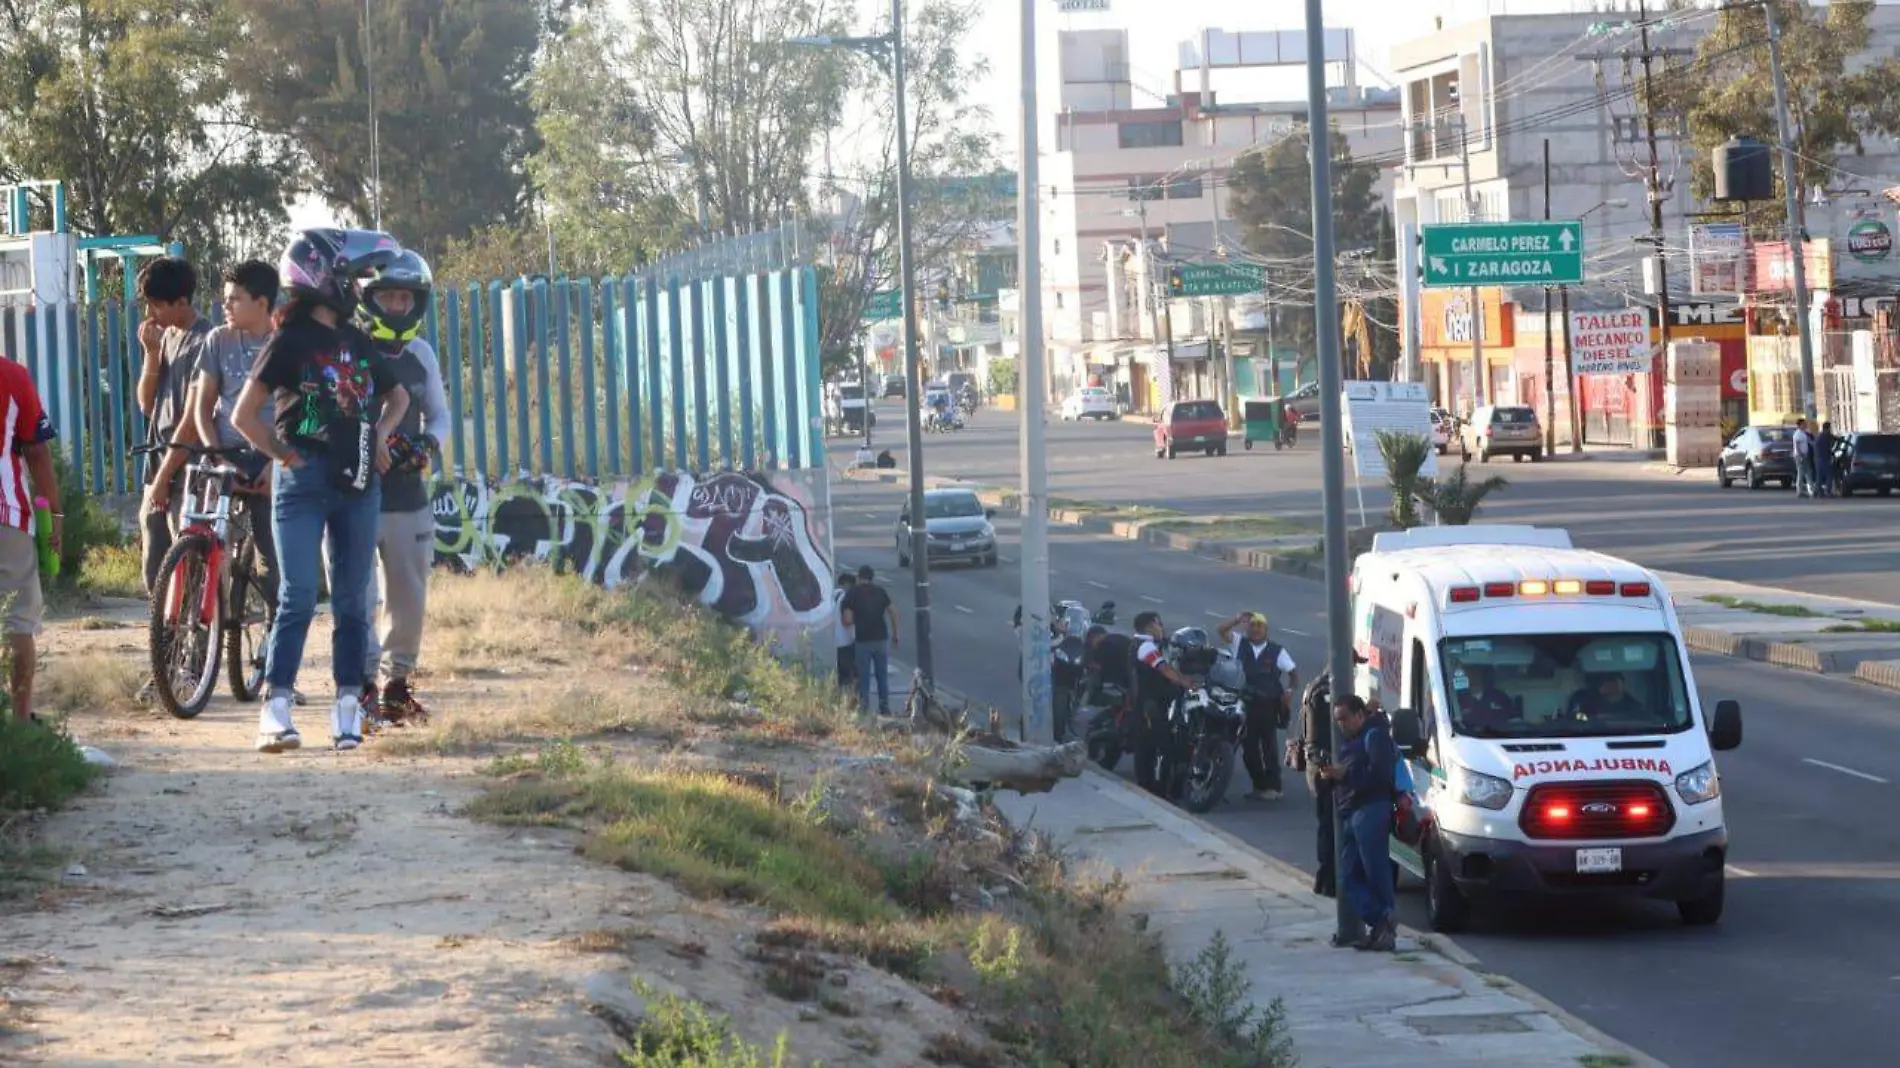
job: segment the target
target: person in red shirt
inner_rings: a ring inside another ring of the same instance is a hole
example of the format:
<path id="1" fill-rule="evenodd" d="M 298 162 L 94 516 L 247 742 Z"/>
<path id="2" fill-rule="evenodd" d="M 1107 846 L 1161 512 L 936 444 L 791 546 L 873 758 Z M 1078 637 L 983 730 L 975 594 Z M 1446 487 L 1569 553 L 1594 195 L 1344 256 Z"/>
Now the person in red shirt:
<path id="1" fill-rule="evenodd" d="M 42 497 L 57 506 L 59 493 L 49 444 L 56 436 L 28 370 L 12 360 L 0 359 L 0 599 L 11 598 L 5 621 L 12 654 L 10 690 L 15 717 L 30 720 L 36 661 L 36 637 L 41 629 L 44 608 L 37 543 L 33 529 L 35 497 Z M 57 553 L 62 535 L 59 515 L 53 512 L 51 540 Z"/>

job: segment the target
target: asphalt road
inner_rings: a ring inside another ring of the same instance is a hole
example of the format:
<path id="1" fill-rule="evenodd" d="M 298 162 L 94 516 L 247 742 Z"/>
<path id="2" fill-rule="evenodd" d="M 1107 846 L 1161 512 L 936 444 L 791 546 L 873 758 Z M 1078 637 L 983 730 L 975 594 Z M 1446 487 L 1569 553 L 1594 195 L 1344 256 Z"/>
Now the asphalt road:
<path id="1" fill-rule="evenodd" d="M 1720 489 L 1713 477 L 1675 479 L 1644 471 L 1641 464 L 1607 460 L 1566 460 L 1535 464 L 1498 459 L 1471 467 L 1474 473 L 1504 475 L 1511 484 L 1488 499 L 1480 514 L 1486 520 L 1566 527 L 1580 545 L 1625 557 L 1650 566 L 1728 580 L 1900 604 L 1900 569 L 1894 568 L 1900 497 L 1801 501 L 1785 490 Z M 1052 496 L 1155 505 L 1191 513 L 1262 514 L 1318 519 L 1321 506 L 1317 429 L 1309 424 L 1295 450 L 1279 454 L 1263 443 L 1249 453 L 1235 440 L 1227 457 L 1153 458 L 1150 425 L 1133 421 L 1072 424 L 1052 420 L 1047 433 Z M 982 411 L 964 432 L 926 438 L 929 472 L 1002 485 L 1019 484 L 1015 413 Z M 1362 486 L 1367 512 L 1375 519 L 1389 504 L 1382 485 Z M 896 401 L 887 401 L 885 425 L 901 430 Z M 887 439 L 903 462 L 900 435 Z"/>
<path id="2" fill-rule="evenodd" d="M 1879 691 L 1747 663 L 1697 656 L 1695 665 L 1705 704 L 1726 696 L 1742 700 L 1747 728 L 1744 748 L 1721 757 L 1733 846 L 1727 914 L 1715 930 L 1686 930 L 1668 904 L 1638 902 L 1483 914 L 1459 942 L 1489 969 L 1525 983 L 1579 1017 L 1677 1068 L 1781 1068 L 1798 1063 L 1853 1065 L 1883 1063 L 1900 1037 L 1900 924 L 1900 824 L 1888 817 L 1900 779 L 1900 701 Z M 1241 609 L 1263 609 L 1308 677 L 1323 657 L 1322 588 L 1305 580 L 1236 569 L 1190 555 L 1057 530 L 1052 531 L 1052 590 L 1058 598 L 1117 601 L 1122 625 L 1143 607 L 1161 611 L 1168 626 L 1210 624 Z M 998 569 L 941 569 L 931 574 L 936 677 L 981 701 L 1016 707 L 1015 648 L 1009 618 L 1017 600 L 1014 522 L 999 522 L 1005 561 Z M 910 576 L 896 568 L 892 532 L 901 486 L 844 482 L 834 490 L 834 525 L 841 565 L 878 567 L 899 605 L 905 638 L 914 637 Z M 1238 770 L 1233 795 L 1208 819 L 1261 849 L 1311 870 L 1313 807 L 1302 782 L 1288 775 L 1286 798 L 1271 804 L 1244 801 L 1246 776 Z M 1125 439 L 1133 427 L 1051 433 L 1061 491 L 1088 474 L 1069 447 L 1071 438 Z M 1317 466 L 1312 455 L 1160 463 L 1130 450 L 1143 467 L 1228 467 L 1260 462 L 1287 473 Z M 1614 496 L 1616 480 L 1550 465 L 1525 479 L 1525 487 L 1576 485 Z M 1112 498 L 1192 505 L 1189 490 L 1146 476 Z M 959 466 L 961 449 L 1000 451 L 980 426 L 943 442 L 935 454 Z M 1625 494 L 1679 492 L 1721 503 L 1712 490 L 1632 480 Z M 1414 889 L 1402 895 L 1403 919 L 1424 926 L 1423 896 Z M 1849 501 L 1842 507 L 1884 509 L 1889 503 Z"/>

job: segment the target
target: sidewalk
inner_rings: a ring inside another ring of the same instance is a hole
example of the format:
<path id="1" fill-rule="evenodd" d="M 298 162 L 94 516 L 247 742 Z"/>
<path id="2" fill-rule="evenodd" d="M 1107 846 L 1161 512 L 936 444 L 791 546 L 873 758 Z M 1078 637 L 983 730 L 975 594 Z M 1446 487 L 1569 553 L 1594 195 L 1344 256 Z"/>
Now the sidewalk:
<path id="1" fill-rule="evenodd" d="M 1135 787 L 1091 768 L 1084 776 L 1036 798 L 997 794 L 995 802 L 1012 824 L 1047 834 L 1066 849 L 1120 873 L 1128 886 L 1128 909 L 1145 915 L 1175 964 L 1193 959 L 1217 931 L 1224 933 L 1252 985 L 1252 998 L 1263 1008 L 1280 998 L 1302 1068 L 1446 1068 L 1576 1068 L 1581 1063 L 1662 1066 L 1583 1024 L 1501 976 L 1479 973 L 1471 958 L 1447 940 L 1402 929 L 1398 954 L 1375 954 L 1330 948 L 1327 941 L 1335 926 L 1333 901 L 1309 893 L 1305 876 L 1219 831 L 1207 827 Z"/>

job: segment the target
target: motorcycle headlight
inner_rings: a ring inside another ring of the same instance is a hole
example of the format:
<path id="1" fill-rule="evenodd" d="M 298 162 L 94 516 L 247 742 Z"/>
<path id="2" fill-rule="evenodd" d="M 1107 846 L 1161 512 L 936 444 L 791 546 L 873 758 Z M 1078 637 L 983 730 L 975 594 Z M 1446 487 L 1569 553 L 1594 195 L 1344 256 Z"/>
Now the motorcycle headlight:
<path id="1" fill-rule="evenodd" d="M 1491 810 L 1501 810 L 1509 803 L 1514 789 L 1511 783 L 1507 780 L 1460 767 L 1456 769 L 1459 785 L 1459 797 L 1464 804 Z"/>
<path id="2" fill-rule="evenodd" d="M 1676 776 L 1675 789 L 1686 804 L 1704 803 L 1720 796 L 1719 776 L 1711 761 Z"/>

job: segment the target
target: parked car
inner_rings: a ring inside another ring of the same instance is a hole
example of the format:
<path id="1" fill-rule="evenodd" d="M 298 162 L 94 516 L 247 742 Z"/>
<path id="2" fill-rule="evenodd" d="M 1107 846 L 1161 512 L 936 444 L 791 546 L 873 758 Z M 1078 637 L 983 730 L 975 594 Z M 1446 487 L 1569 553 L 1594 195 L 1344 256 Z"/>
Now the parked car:
<path id="1" fill-rule="evenodd" d="M 1297 414 L 1303 422 L 1317 421 L 1320 409 L 1319 384 L 1315 381 L 1299 387 L 1287 394 L 1283 399 L 1287 409 Z"/>
<path id="2" fill-rule="evenodd" d="M 1527 457 L 1540 462 L 1544 455 L 1542 430 L 1535 410 L 1527 406 L 1486 405 L 1477 409 L 1461 431 L 1461 449 L 1466 456 L 1477 455 L 1482 462 L 1488 462 L 1493 455 L 1510 454 L 1514 460 Z"/>
<path id="3" fill-rule="evenodd" d="M 890 374 L 884 377 L 883 397 L 903 397 L 906 393 L 906 387 L 905 376 L 901 374 Z"/>
<path id="4" fill-rule="evenodd" d="M 1434 407 L 1430 412 L 1432 442 L 1438 455 L 1445 455 L 1448 451 L 1453 425 L 1453 418 L 1446 409 Z"/>
<path id="5" fill-rule="evenodd" d="M 1750 425 L 1742 428 L 1726 443 L 1716 462 L 1717 481 L 1725 489 L 1738 479 L 1744 481 L 1750 489 L 1760 489 L 1769 481 L 1777 481 L 1783 489 L 1794 485 L 1796 468 L 1793 452 L 1793 429 L 1787 426 L 1773 425 Z"/>
<path id="6" fill-rule="evenodd" d="M 1083 387 L 1070 394 L 1060 407 L 1060 418 L 1066 421 L 1078 421 L 1084 418 L 1113 420 L 1119 418 L 1111 390 L 1103 387 Z"/>
<path id="7" fill-rule="evenodd" d="M 967 489 L 945 488 L 928 490 L 923 494 L 928 562 L 933 565 L 940 561 L 961 560 L 989 568 L 998 564 L 998 549 L 993 525 L 994 511 L 986 508 L 975 492 Z M 900 567 L 911 566 L 911 511 L 906 501 L 895 529 L 895 545 Z"/>
<path id="8" fill-rule="evenodd" d="M 1851 433 L 1838 438 L 1834 447 L 1832 472 L 1835 491 L 1841 496 L 1850 496 L 1858 490 L 1871 490 L 1884 497 L 1891 495 L 1900 483 L 1900 434 L 1866 433 Z"/>
<path id="9" fill-rule="evenodd" d="M 1210 456 L 1226 455 L 1228 434 L 1225 413 L 1217 402 L 1209 400 L 1175 401 L 1167 405 L 1155 425 L 1153 435 L 1156 458 L 1173 459 L 1180 451 L 1200 451 Z"/>

